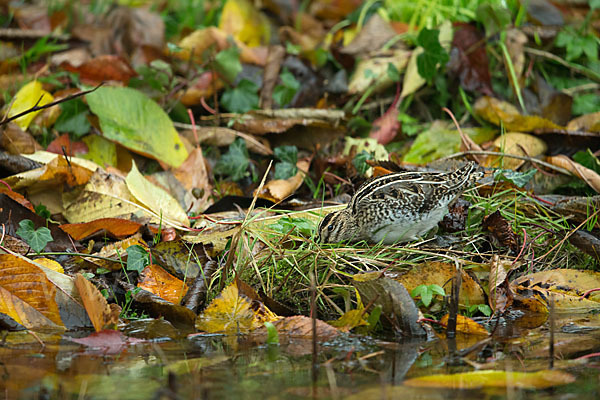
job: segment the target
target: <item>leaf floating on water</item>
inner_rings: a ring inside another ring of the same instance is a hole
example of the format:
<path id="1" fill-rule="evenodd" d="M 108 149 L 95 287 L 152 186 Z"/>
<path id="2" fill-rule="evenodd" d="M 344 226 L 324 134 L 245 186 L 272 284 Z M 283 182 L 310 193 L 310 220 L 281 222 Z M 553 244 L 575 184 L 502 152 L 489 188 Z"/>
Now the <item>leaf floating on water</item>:
<path id="1" fill-rule="evenodd" d="M 406 380 L 402 383 L 407 386 L 436 388 L 457 389 L 502 388 L 515 387 L 525 389 L 542 389 L 571 383 L 575 381 L 575 377 L 565 372 L 557 370 L 543 370 L 535 372 L 513 372 L 494 370 L 484 370 L 454 374 L 444 374 L 430 375 Z"/>
<path id="2" fill-rule="evenodd" d="M 462 333 L 472 335 L 488 336 L 489 332 L 481 325 L 470 318 L 464 316 L 459 314 L 457 317 L 456 331 Z M 440 323 L 447 325 L 449 317 L 447 313 L 445 316 L 441 318 Z"/>

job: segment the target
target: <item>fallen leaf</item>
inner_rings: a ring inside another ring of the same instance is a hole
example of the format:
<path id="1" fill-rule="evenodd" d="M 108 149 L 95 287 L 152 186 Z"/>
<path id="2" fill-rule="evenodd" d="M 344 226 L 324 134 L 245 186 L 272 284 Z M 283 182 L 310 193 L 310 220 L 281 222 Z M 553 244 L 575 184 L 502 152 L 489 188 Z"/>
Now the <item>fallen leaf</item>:
<path id="1" fill-rule="evenodd" d="M 67 62 L 63 63 L 60 67 L 64 70 L 79 74 L 81 81 L 91 85 L 95 85 L 107 81 L 114 81 L 121 82 L 126 86 L 131 78 L 137 76 L 136 72 L 128 63 L 125 59 L 119 56 L 115 55 L 106 54 L 87 61 L 79 65 L 75 66 Z"/>
<path id="2" fill-rule="evenodd" d="M 42 84 L 38 81 L 35 80 L 21 87 L 21 88 L 15 95 L 10 109 L 8 113 L 9 118 L 34 107 L 35 106 L 42 106 L 52 102 L 54 99 L 52 95 L 46 91 L 42 89 Z M 41 111 L 37 110 L 29 113 L 13 121 L 23 129 L 27 129 L 31 122 Z"/>
<path id="3" fill-rule="evenodd" d="M 347 332 L 359 326 L 369 325 L 365 319 L 367 315 L 364 309 L 354 309 L 346 312 L 339 318 L 336 320 L 326 322 L 332 326 L 338 328 L 342 332 Z"/>
<path id="4" fill-rule="evenodd" d="M 390 87 L 393 83 L 387 72 L 389 63 L 393 64 L 400 73 L 407 67 L 411 52 L 406 50 L 396 49 L 371 56 L 370 58 L 359 61 L 352 76 L 348 85 L 348 92 L 351 94 L 363 93 L 369 89 L 376 93 Z"/>
<path id="5" fill-rule="evenodd" d="M 0 313 L 6 314 L 15 321 L 28 329 L 51 328 L 64 327 L 59 311 L 58 305 L 55 298 L 56 288 L 48 279 L 45 273 L 26 259 L 9 254 L 0 254 L 0 302 Z"/>
<path id="6" fill-rule="evenodd" d="M 76 240 L 83 240 L 95 234 L 105 232 L 112 237 L 118 239 L 123 239 L 136 233 L 142 226 L 140 223 L 126 219 L 116 218 L 102 218 L 90 222 L 74 224 L 63 224 L 58 226 Z"/>
<path id="7" fill-rule="evenodd" d="M 92 348 L 99 350 L 102 354 L 119 354 L 128 346 L 144 342 L 144 340 L 125 336 L 121 332 L 114 330 L 104 330 L 93 333 L 86 337 L 82 338 L 69 338 L 70 341 Z"/>
<path id="8" fill-rule="evenodd" d="M 276 180 L 272 180 L 266 183 L 258 195 L 258 197 L 270 200 L 276 203 L 278 203 L 290 196 L 301 186 L 304 180 L 304 176 L 309 169 L 311 160 L 307 158 L 298 160 L 297 164 L 298 172 L 292 177 L 286 180 L 280 179 Z"/>
<path id="9" fill-rule="evenodd" d="M 261 303 L 250 299 L 239 292 L 236 281 L 225 288 L 196 319 L 196 329 L 209 333 L 223 333 L 228 334 L 247 333 L 261 327 L 266 321 L 273 322 L 280 319 Z"/>
<path id="10" fill-rule="evenodd" d="M 474 111 L 481 117 L 487 121 L 498 126 L 503 125 L 505 129 L 509 131 L 542 133 L 547 131 L 564 130 L 565 128 L 560 126 L 549 120 L 541 117 L 533 115 L 529 116 L 521 115 L 517 108 L 510 103 L 488 96 L 482 96 L 474 103 Z"/>
<path id="11" fill-rule="evenodd" d="M 186 213 L 175 199 L 169 193 L 149 182 L 139 171 L 134 163 L 125 181 L 130 192 L 138 202 L 154 213 L 155 219 L 158 219 L 158 223 L 164 222 L 170 225 L 188 227 L 190 224 Z"/>
<path id="12" fill-rule="evenodd" d="M 105 298 L 96 287 L 81 274 L 77 273 L 75 277 L 75 285 L 78 291 L 87 313 L 97 333 L 106 329 L 116 329 L 119 322 L 119 316 L 122 308 L 116 304 L 108 304 Z"/>
<path id="13" fill-rule="evenodd" d="M 536 158 L 547 151 L 547 146 L 545 142 L 538 137 L 528 134 L 517 132 L 507 132 L 494 140 L 494 145 L 501 153 L 522 156 L 526 156 Z M 500 167 L 506 169 L 516 170 L 526 162 L 523 160 L 507 157 L 498 156 L 496 157 L 488 157 L 485 165 Z"/>
<path id="14" fill-rule="evenodd" d="M 446 374 L 428 375 L 406 380 L 402 383 L 406 386 L 436 388 L 459 389 L 498 388 L 508 388 L 513 387 L 525 389 L 542 389 L 574 382 L 575 377 L 565 372 L 557 370 L 543 370 L 535 372 L 519 372 L 492 370 L 483 370 L 454 374 Z"/>
<path id="15" fill-rule="evenodd" d="M 600 175 L 596 172 L 572 160 L 568 157 L 564 155 L 559 155 L 555 156 L 546 157 L 546 161 L 554 165 L 568 170 L 578 177 L 583 180 L 594 190 L 598 193 L 600 193 Z"/>
<path id="16" fill-rule="evenodd" d="M 489 292 L 488 298 L 491 309 L 496 313 L 501 314 L 505 311 L 512 305 L 514 296 L 512 289 L 508 281 L 508 274 L 512 266 L 508 261 L 500 259 L 499 255 L 494 255 L 491 262 L 488 282 Z"/>
<path id="17" fill-rule="evenodd" d="M 512 228 L 511 224 L 503 217 L 501 213 L 498 210 L 493 213 L 484 217 L 482 224 L 482 228 L 489 231 L 498 242 L 502 246 L 508 247 L 513 253 L 517 254 L 519 250 L 518 239 Z"/>
<path id="18" fill-rule="evenodd" d="M 184 297 L 188 290 L 188 285 L 167 272 L 162 268 L 154 263 L 145 267 L 140 276 L 139 287 L 156 295 L 174 304 L 180 304 L 182 298 Z"/>
<path id="19" fill-rule="evenodd" d="M 466 317 L 462 315 L 458 314 L 457 316 L 456 331 L 461 333 L 470 335 L 489 336 L 489 332 L 481 325 L 470 318 Z M 449 317 L 449 314 L 445 314 L 440 320 L 440 324 L 441 323 L 447 326 Z"/>
<path id="20" fill-rule="evenodd" d="M 241 42 L 251 47 L 268 44 L 270 37 L 270 27 L 269 22 L 265 15 L 254 7 L 253 3 L 248 0 L 227 0 L 221 12 L 219 28 Z"/>

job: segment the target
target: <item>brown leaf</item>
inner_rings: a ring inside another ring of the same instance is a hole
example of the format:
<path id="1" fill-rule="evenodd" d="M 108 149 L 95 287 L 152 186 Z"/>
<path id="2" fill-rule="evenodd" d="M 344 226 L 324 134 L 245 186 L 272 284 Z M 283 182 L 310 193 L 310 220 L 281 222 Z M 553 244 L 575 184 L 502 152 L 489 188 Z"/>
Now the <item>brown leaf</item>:
<path id="1" fill-rule="evenodd" d="M 48 328 L 55 328 L 64 326 L 59 313 L 59 309 L 55 299 L 56 287 L 48 279 L 45 273 L 39 268 L 33 264 L 29 263 L 26 259 L 9 254 L 0 254 L 0 301 L 0 312 L 7 315 L 27 329 Z"/>
<path id="2" fill-rule="evenodd" d="M 197 147 L 190 152 L 186 161 L 173 171 L 175 178 L 180 182 L 190 195 L 191 204 L 186 204 L 187 213 L 191 212 L 202 213 L 212 202 L 210 199 L 213 191 L 210 183 L 205 160 L 201 148 Z M 193 191 L 198 191 L 200 195 L 195 197 Z"/>
<path id="3" fill-rule="evenodd" d="M 73 142 L 71 141 L 68 133 L 65 133 L 52 141 L 47 147 L 46 151 L 62 155 L 73 156 L 77 154 L 84 154 L 88 153 L 88 149 L 87 145 L 83 142 Z"/>
<path id="4" fill-rule="evenodd" d="M 105 329 L 115 329 L 119 322 L 119 316 L 121 309 L 118 305 L 114 304 L 109 305 L 104 297 L 97 288 L 82 275 L 79 272 L 75 277 L 75 285 L 81 298 L 86 311 L 96 331 L 99 332 Z"/>
<path id="5" fill-rule="evenodd" d="M 494 95 L 491 85 L 491 78 L 489 70 L 489 63 L 485 47 L 486 42 L 484 36 L 474 25 L 464 24 L 460 24 L 455 31 L 450 54 L 450 60 L 448 64 L 448 70 L 460 79 L 460 84 L 465 90 L 490 96 Z"/>
<path id="6" fill-rule="evenodd" d="M 510 224 L 501 214 L 498 210 L 493 213 L 485 217 L 484 218 L 482 224 L 483 229 L 490 231 L 495 239 L 497 239 L 501 246 L 509 247 L 516 255 L 519 249 L 518 240 Z"/>
<path id="7" fill-rule="evenodd" d="M 574 131 L 579 131 L 600 132 L 600 111 L 594 113 L 586 114 L 572 120 L 568 124 L 566 129 Z"/>
<path id="8" fill-rule="evenodd" d="M 79 74 L 81 81 L 93 85 L 106 81 L 117 81 L 127 85 L 131 77 L 138 76 L 134 69 L 128 64 L 126 60 L 121 57 L 113 55 L 103 55 L 90 60 L 78 66 L 73 66 L 69 63 L 62 64 L 61 67 L 65 70 Z"/>
<path id="9" fill-rule="evenodd" d="M 88 238 L 93 235 L 98 233 L 105 232 L 110 236 L 117 239 L 123 239 L 136 233 L 142 225 L 139 223 L 127 219 L 115 218 L 102 218 L 87 223 L 69 224 L 65 224 L 58 226 L 76 240 L 82 240 Z"/>
<path id="10" fill-rule="evenodd" d="M 352 41 L 341 49 L 342 53 L 354 55 L 358 57 L 362 57 L 377 50 L 381 49 L 382 46 L 396 35 L 395 31 L 386 20 L 383 19 L 379 14 L 375 13 L 369 19 Z"/>
<path id="11" fill-rule="evenodd" d="M 500 314 L 510 307 L 513 301 L 513 293 L 511 287 L 508 282 L 508 273 L 510 269 L 510 264 L 507 265 L 506 261 L 502 260 L 496 255 L 494 255 L 491 262 L 489 277 L 489 302 L 491 309 Z"/>
<path id="12" fill-rule="evenodd" d="M 272 180 L 266 183 L 257 197 L 259 197 L 270 200 L 276 203 L 280 202 L 294 193 L 303 183 L 304 176 L 309 169 L 311 160 L 307 158 L 298 161 L 297 163 L 298 171 L 296 175 L 286 180 Z"/>
<path id="13" fill-rule="evenodd" d="M 284 46 L 279 45 L 271 45 L 269 48 L 267 63 L 264 70 L 263 77 L 263 85 L 260 94 L 260 108 L 269 109 L 273 108 L 273 99 L 272 97 L 273 91 L 279 79 L 279 74 L 283 60 L 286 54 Z"/>
<path id="14" fill-rule="evenodd" d="M 100 349 L 101 354 L 120 354 L 126 347 L 130 345 L 144 342 L 144 340 L 135 338 L 131 338 L 124 335 L 121 332 L 113 330 L 103 330 L 91 334 L 84 338 L 69 338 L 70 341 L 95 349 Z"/>
<path id="15" fill-rule="evenodd" d="M 583 180 L 593 189 L 598 193 L 600 193 L 600 175 L 596 172 L 572 160 L 564 155 L 558 155 L 556 156 L 551 156 L 546 158 L 546 161 L 554 165 L 568 170 L 578 177 Z"/>
<path id="16" fill-rule="evenodd" d="M 31 154 L 39 150 L 44 150 L 33 137 L 30 133 L 21 129 L 15 122 L 10 122 L 3 127 L 3 130 L 0 130 L 0 147 L 1 147 L 11 154 Z"/>
<path id="17" fill-rule="evenodd" d="M 152 264 L 145 267 L 141 274 L 138 286 L 139 287 L 156 295 L 174 304 L 178 304 L 188 291 L 188 285 L 167 272 L 161 267 L 155 264 Z"/>

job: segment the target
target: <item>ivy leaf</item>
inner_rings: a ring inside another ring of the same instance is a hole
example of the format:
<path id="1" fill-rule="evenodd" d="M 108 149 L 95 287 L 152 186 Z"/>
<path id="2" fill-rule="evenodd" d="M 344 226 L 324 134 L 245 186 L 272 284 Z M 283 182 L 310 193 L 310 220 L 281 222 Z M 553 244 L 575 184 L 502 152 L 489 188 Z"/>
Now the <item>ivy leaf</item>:
<path id="1" fill-rule="evenodd" d="M 351 161 L 353 165 L 360 174 L 364 175 L 368 170 L 368 169 L 372 167 L 366 163 L 367 160 L 371 160 L 373 159 L 373 155 L 364 150 L 354 156 L 356 157 Z"/>
<path id="2" fill-rule="evenodd" d="M 242 79 L 237 86 L 224 92 L 221 98 L 221 103 L 228 111 L 235 113 L 244 113 L 250 110 L 258 108 L 259 101 L 259 97 L 257 93 L 259 88 L 255 83 L 246 79 Z"/>
<path id="3" fill-rule="evenodd" d="M 53 238 L 49 229 L 45 227 L 41 227 L 36 230 L 33 221 L 26 219 L 19 222 L 19 227 L 16 232 L 36 253 L 40 253 Z"/>
<path id="4" fill-rule="evenodd" d="M 276 223 L 269 225 L 269 228 L 281 234 L 287 234 L 295 231 L 307 237 L 310 237 L 312 233 L 316 228 L 315 223 L 308 219 L 300 217 L 296 218 L 289 217 L 285 216 L 278 219 Z"/>
<path id="5" fill-rule="evenodd" d="M 149 264 L 149 255 L 146 249 L 139 245 L 133 245 L 126 249 L 128 257 L 127 260 L 127 271 L 136 271 L 141 273 L 144 268 Z"/>
<path id="6" fill-rule="evenodd" d="M 417 38 L 417 44 L 423 48 L 424 52 L 417 57 L 417 65 L 419 74 L 430 83 L 435 75 L 438 64 L 445 65 L 449 59 L 449 55 L 439 42 L 439 30 L 423 28 Z"/>
<path id="7" fill-rule="evenodd" d="M 240 62 L 240 51 L 235 45 L 221 51 L 215 56 L 216 66 L 217 71 L 229 82 L 232 83 L 234 82 L 237 76 L 242 70 L 242 66 Z"/>
<path id="8" fill-rule="evenodd" d="M 275 87 L 273 93 L 273 100 L 281 107 L 288 105 L 293 99 L 296 94 L 300 88 L 300 82 L 297 81 L 295 77 L 285 66 L 280 76 L 281 84 Z"/>
<path id="9" fill-rule="evenodd" d="M 518 187 L 524 187 L 533 177 L 537 171 L 536 169 L 532 169 L 524 173 L 510 170 L 497 169 L 494 173 L 494 180 L 510 182 L 511 183 Z"/>
<path id="10" fill-rule="evenodd" d="M 388 76 L 392 82 L 398 82 L 401 80 L 401 76 L 399 71 L 396 66 L 392 63 L 388 63 L 388 65 L 387 72 Z"/>
<path id="11" fill-rule="evenodd" d="M 39 204 L 34 207 L 34 209 L 35 213 L 40 216 L 47 220 L 51 218 L 51 214 L 50 212 L 45 205 L 41 204 Z"/>
<path id="12" fill-rule="evenodd" d="M 249 164 L 249 156 L 245 142 L 242 138 L 237 138 L 229 147 L 228 151 L 218 160 L 215 166 L 214 170 L 214 174 L 228 176 L 233 180 L 236 181 L 240 180 L 248 175 L 247 171 Z"/>
<path id="13" fill-rule="evenodd" d="M 275 170 L 274 179 L 288 179 L 293 176 L 297 174 L 298 170 L 296 165 L 297 161 L 297 153 L 298 151 L 296 146 L 279 146 L 274 149 L 274 156 L 281 161 L 275 164 Z"/>

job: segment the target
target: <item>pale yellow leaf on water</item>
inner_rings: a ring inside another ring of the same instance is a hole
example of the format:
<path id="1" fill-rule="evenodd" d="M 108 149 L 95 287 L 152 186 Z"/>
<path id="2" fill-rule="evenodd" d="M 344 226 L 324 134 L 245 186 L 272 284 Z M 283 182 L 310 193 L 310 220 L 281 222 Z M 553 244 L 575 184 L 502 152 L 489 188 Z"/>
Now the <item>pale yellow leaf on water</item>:
<path id="1" fill-rule="evenodd" d="M 503 388 L 515 387 L 525 389 L 542 389 L 574 382 L 575 377 L 565 372 L 557 370 L 543 370 L 535 372 L 518 372 L 495 370 L 483 370 L 470 372 L 454 374 L 440 374 L 423 376 L 406 380 L 402 383 L 406 386 L 453 389 Z"/>
<path id="2" fill-rule="evenodd" d="M 11 117 L 27 110 L 35 106 L 42 106 L 54 101 L 53 95 L 42 89 L 42 84 L 38 81 L 32 81 L 22 87 L 16 94 L 7 117 Z M 23 129 L 27 129 L 31 122 L 41 111 L 40 109 L 39 111 L 35 111 L 18 118 L 14 122 Z"/>
<path id="3" fill-rule="evenodd" d="M 64 270 L 61 264 L 60 265 L 57 261 L 46 258 L 36 258 L 35 262 L 46 267 L 47 268 L 52 270 L 56 272 L 64 274 Z"/>
<path id="4" fill-rule="evenodd" d="M 364 309 L 353 309 L 355 310 L 350 310 L 344 313 L 339 319 L 331 321 L 327 321 L 328 324 L 339 329 L 340 331 L 344 332 L 348 332 L 356 327 L 361 326 L 368 325 L 366 318 L 368 315 Z"/>
<path id="5" fill-rule="evenodd" d="M 153 212 L 161 219 L 168 223 L 176 223 L 183 226 L 188 227 L 189 223 L 186 212 L 172 196 L 162 189 L 149 182 L 139 171 L 135 163 L 133 163 L 132 168 L 126 179 L 127 186 L 132 195 L 143 205 Z"/>

